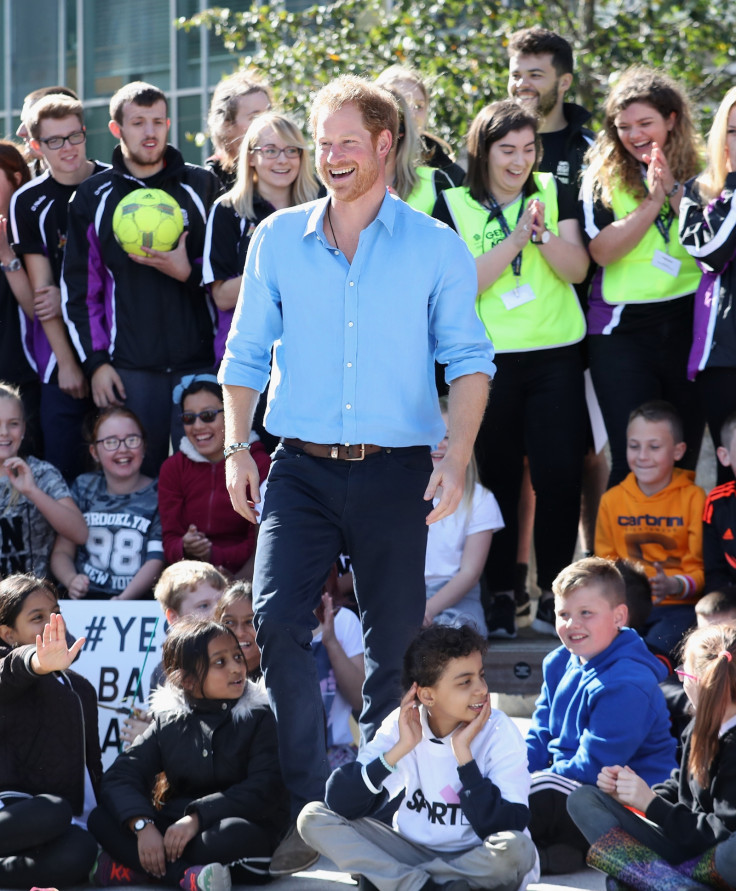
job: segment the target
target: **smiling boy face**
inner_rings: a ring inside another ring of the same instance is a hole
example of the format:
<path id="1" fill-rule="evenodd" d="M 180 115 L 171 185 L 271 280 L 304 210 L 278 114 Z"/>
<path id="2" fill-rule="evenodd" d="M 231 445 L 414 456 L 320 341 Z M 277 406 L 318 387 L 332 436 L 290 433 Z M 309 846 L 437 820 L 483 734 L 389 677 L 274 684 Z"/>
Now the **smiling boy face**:
<path id="1" fill-rule="evenodd" d="M 591 584 L 572 590 L 564 596 L 555 596 L 556 630 L 563 645 L 572 653 L 586 662 L 603 652 L 614 640 L 627 621 L 628 611 L 625 604 L 612 605 L 604 593 L 600 584 Z"/>
<path id="2" fill-rule="evenodd" d="M 428 710 L 428 721 L 431 731 L 439 738 L 445 737 L 460 725 L 471 722 L 479 715 L 488 697 L 488 687 L 486 682 L 482 654 L 477 651 L 465 656 L 450 659 L 440 677 L 434 685 L 418 688 L 418 697 Z"/>
<path id="3" fill-rule="evenodd" d="M 685 454 L 686 446 L 685 442 L 675 442 L 671 424 L 667 421 L 649 421 L 642 417 L 637 417 L 629 423 L 627 430 L 627 462 L 630 469 L 634 474 L 640 489 L 647 496 L 653 495 L 665 488 L 671 482 L 675 463 Z"/>

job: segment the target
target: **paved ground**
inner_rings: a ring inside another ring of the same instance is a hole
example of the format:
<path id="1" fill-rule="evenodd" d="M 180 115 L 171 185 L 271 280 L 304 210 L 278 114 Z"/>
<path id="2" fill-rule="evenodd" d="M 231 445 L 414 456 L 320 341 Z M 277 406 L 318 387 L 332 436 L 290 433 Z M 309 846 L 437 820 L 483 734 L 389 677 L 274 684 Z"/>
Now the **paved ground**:
<path id="1" fill-rule="evenodd" d="M 338 872 L 332 863 L 322 858 L 311 870 L 291 876 L 278 879 L 266 885 L 234 886 L 234 891 L 252 891 L 256 888 L 268 888 L 274 891 L 346 891 L 357 887 L 348 874 Z M 529 891 L 561 891 L 561 889 L 580 889 L 580 891 L 601 891 L 605 887 L 603 875 L 593 870 L 587 870 L 572 875 L 549 877 L 544 881 L 527 886 Z M 145 886 L 128 886 L 128 891 L 151 891 L 151 885 Z M 69 891 L 90 891 L 90 886 L 80 886 Z"/>

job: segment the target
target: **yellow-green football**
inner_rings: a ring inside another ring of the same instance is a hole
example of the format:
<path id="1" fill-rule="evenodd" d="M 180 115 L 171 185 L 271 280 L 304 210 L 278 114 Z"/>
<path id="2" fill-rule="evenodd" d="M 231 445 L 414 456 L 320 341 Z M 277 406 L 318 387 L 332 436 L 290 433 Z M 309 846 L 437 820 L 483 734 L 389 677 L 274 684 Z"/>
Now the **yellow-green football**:
<path id="1" fill-rule="evenodd" d="M 143 248 L 152 248 L 158 251 L 169 251 L 175 247 L 184 229 L 184 223 L 181 207 L 171 195 L 160 189 L 139 188 L 131 192 L 119 202 L 113 214 L 112 227 L 116 239 L 125 253 L 147 256 Z"/>

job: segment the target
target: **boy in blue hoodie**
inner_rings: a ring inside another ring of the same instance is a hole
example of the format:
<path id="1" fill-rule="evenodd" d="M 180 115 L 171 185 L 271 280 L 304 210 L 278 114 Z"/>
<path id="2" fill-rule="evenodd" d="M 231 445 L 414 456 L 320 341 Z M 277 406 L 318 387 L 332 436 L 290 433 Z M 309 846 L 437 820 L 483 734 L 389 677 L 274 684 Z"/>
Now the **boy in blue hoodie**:
<path id="1" fill-rule="evenodd" d="M 573 872 L 582 867 L 588 844 L 567 813 L 566 804 L 568 793 L 581 784 L 595 784 L 600 769 L 608 763 L 626 763 L 649 783 L 663 782 L 675 766 L 675 741 L 670 731 L 670 718 L 659 683 L 667 676 L 667 668 L 649 651 L 637 632 L 627 627 L 626 587 L 620 572 L 611 561 L 592 556 L 569 565 L 554 580 L 556 630 L 563 644 L 545 658 L 543 665 L 543 685 L 526 739 L 529 767 L 533 775 L 529 802 L 531 814 L 529 829 L 538 848 L 542 873 Z"/>

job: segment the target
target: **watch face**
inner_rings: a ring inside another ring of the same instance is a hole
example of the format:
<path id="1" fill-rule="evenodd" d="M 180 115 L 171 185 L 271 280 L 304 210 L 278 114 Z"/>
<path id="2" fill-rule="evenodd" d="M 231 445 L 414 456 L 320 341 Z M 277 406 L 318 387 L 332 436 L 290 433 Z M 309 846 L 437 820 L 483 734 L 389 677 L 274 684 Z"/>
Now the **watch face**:
<path id="1" fill-rule="evenodd" d="M 148 821 L 142 818 L 134 822 L 134 830 L 137 832 L 141 831 L 147 824 Z"/>
<path id="2" fill-rule="evenodd" d="M 7 264 L 1 264 L 3 269 L 14 272 L 21 269 L 21 263 L 20 259 L 16 257 Z"/>
<path id="3" fill-rule="evenodd" d="M 546 230 L 542 233 L 541 238 L 541 242 L 542 244 L 546 244 L 550 241 L 551 235 L 550 230 Z"/>

